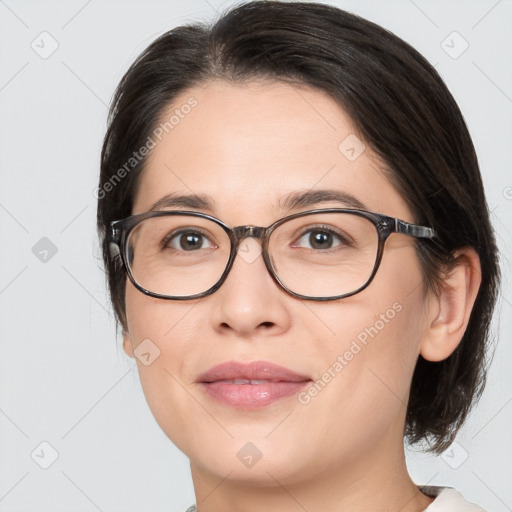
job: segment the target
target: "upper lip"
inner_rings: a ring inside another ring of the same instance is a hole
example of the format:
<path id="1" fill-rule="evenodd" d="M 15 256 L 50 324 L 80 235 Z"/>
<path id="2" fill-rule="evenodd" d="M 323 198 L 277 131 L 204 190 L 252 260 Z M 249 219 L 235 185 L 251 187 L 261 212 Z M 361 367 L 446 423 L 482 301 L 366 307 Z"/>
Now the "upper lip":
<path id="1" fill-rule="evenodd" d="M 255 361 L 247 363 L 234 361 L 227 361 L 211 368 L 197 377 L 197 382 L 205 383 L 209 383 L 221 380 L 241 379 L 254 380 L 267 380 L 273 382 L 299 382 L 311 380 L 310 377 L 296 373 L 289 369 L 279 365 L 266 361 Z"/>

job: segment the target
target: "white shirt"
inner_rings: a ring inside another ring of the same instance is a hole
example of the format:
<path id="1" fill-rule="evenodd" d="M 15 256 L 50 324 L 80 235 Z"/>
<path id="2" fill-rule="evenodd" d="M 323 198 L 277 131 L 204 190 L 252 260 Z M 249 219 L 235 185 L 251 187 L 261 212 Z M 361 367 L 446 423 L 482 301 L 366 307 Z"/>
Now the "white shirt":
<path id="1" fill-rule="evenodd" d="M 485 510 L 478 506 L 465 500 L 463 496 L 454 488 L 450 487 L 432 486 L 418 486 L 421 492 L 436 499 L 423 511 L 425 512 L 486 512 Z"/>
<path id="2" fill-rule="evenodd" d="M 465 500 L 461 494 L 455 489 L 451 487 L 431 486 L 418 486 L 421 492 L 436 499 L 423 511 L 425 512 L 486 512 L 485 510 L 476 505 Z M 189 507 L 186 512 L 196 512 L 196 508 L 194 505 Z"/>

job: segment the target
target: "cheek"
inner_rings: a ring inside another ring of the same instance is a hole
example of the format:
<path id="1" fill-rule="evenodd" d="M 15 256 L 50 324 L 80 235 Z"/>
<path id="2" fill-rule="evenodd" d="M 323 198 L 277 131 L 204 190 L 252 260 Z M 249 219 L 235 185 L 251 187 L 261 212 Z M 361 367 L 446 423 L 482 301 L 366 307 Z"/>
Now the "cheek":
<path id="1" fill-rule="evenodd" d="M 178 353 L 186 348 L 188 340 L 194 335 L 190 328 L 189 315 L 199 301 L 170 301 L 149 297 L 136 289 L 129 281 L 126 288 L 126 312 L 128 327 L 132 343 L 136 347 L 143 339 L 149 339 L 159 346 L 163 356 L 172 351 Z"/>
<path id="2" fill-rule="evenodd" d="M 151 298 L 141 293 L 129 283 L 126 293 L 126 309 L 129 334 L 129 340 L 133 348 L 141 385 L 147 402 L 157 422 L 165 433 L 180 447 L 182 439 L 186 437 L 187 424 L 185 411 L 190 408 L 192 399 L 186 389 L 193 376 L 187 365 L 187 361 L 194 360 L 194 350 L 190 340 L 198 335 L 190 320 L 196 301 L 178 301 L 172 302 Z"/>
<path id="3" fill-rule="evenodd" d="M 355 420 L 368 417 L 368 411 L 373 411 L 386 421 L 398 412 L 405 412 L 412 376 L 419 352 L 421 339 L 424 333 L 424 304 L 422 275 L 413 250 L 403 249 L 400 259 L 384 258 L 375 279 L 365 291 L 337 303 L 325 304 L 314 304 L 310 307 L 315 317 L 319 318 L 329 335 L 319 338 L 315 359 L 323 362 L 323 368 L 319 366 L 317 377 L 320 381 L 317 393 L 324 396 L 319 401 L 330 407 L 334 403 L 339 415 L 345 415 L 349 406 Z"/>
<path id="4" fill-rule="evenodd" d="M 417 310 L 413 300 L 405 301 L 403 296 L 392 294 L 391 298 L 380 295 L 379 300 L 354 301 L 350 304 L 346 303 L 340 308 L 313 310 L 316 314 L 331 331 L 331 335 L 319 338 L 316 359 L 323 362 L 322 366 L 317 364 L 317 378 L 330 382 L 329 376 L 334 374 L 342 376 L 337 382 L 345 390 L 339 397 L 355 394 L 362 399 L 365 394 L 375 396 L 379 388 L 385 388 L 386 384 L 403 394 L 408 390 L 411 373 L 419 352 L 419 337 L 418 323 L 415 319 Z"/>
<path id="5" fill-rule="evenodd" d="M 384 435 L 396 436 L 394 441 L 400 444 L 411 380 L 418 352 L 418 333 L 414 319 L 417 296 L 406 301 L 402 290 L 396 289 L 389 294 L 377 284 L 370 295 L 355 296 L 349 301 L 341 301 L 337 303 L 308 305 L 312 313 L 304 316 L 304 323 L 300 326 L 311 335 L 300 337 L 309 339 L 308 343 L 296 350 L 306 352 L 315 369 L 314 382 L 298 397 L 300 405 L 294 412 L 294 421 L 304 426 L 304 435 L 324 441 L 311 443 L 314 453 L 304 450 L 303 457 L 310 455 L 312 461 L 320 458 L 325 461 L 349 460 L 355 454 L 360 455 L 370 451 L 381 442 Z M 273 434 L 275 443 L 286 445 L 290 431 L 283 430 Z"/>

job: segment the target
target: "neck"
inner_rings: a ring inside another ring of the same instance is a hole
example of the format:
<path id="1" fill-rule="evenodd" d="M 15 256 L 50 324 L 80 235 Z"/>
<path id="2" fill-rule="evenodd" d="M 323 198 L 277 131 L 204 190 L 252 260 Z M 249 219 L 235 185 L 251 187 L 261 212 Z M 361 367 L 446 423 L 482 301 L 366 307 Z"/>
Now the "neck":
<path id="1" fill-rule="evenodd" d="M 235 478 L 227 472 L 223 477 L 209 472 L 205 468 L 190 462 L 198 512 L 218 512 L 222 511 L 237 512 L 298 512 L 305 511 L 340 512 L 373 512 L 377 509 L 381 512 L 421 512 L 434 500 L 421 493 L 408 474 L 403 447 L 403 442 L 400 438 L 400 447 L 390 452 L 384 445 L 377 449 L 370 449 L 364 454 L 358 453 L 357 459 L 346 459 L 328 467 L 323 466 L 323 471 L 315 472 L 310 468 L 305 468 L 300 477 L 291 482 L 285 473 L 275 474 L 270 471 L 260 471 L 261 478 L 250 480 L 243 480 Z"/>

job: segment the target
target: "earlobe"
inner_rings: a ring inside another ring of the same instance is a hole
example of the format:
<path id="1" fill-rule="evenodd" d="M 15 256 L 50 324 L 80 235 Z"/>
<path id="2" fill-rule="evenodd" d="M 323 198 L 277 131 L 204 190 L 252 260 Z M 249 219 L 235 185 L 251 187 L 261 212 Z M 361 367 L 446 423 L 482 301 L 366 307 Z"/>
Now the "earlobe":
<path id="1" fill-rule="evenodd" d="M 128 332 L 124 331 L 123 332 L 123 348 L 125 352 L 128 356 L 133 358 L 134 356 L 133 347 L 132 343 L 131 338 Z"/>
<path id="2" fill-rule="evenodd" d="M 479 256 L 472 247 L 458 249 L 454 254 L 455 263 L 442 281 L 440 291 L 434 299 L 437 307 L 430 309 L 430 316 L 427 320 L 427 331 L 420 347 L 420 354 L 428 361 L 440 361 L 446 359 L 457 347 L 463 336 L 469 321 L 470 316 L 481 282 L 481 269 Z"/>

